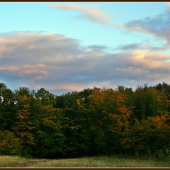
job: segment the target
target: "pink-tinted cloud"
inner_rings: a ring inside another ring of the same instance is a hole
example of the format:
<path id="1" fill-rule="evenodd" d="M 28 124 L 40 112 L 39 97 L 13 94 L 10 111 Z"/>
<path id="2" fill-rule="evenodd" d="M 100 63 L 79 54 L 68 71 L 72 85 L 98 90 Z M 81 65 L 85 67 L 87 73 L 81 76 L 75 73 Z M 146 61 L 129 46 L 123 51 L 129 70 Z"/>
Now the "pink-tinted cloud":
<path id="1" fill-rule="evenodd" d="M 8 66 L 0 67 L 0 70 L 7 71 L 16 72 L 14 73 L 21 75 L 19 76 L 23 76 L 31 74 L 39 74 L 48 75 L 48 72 L 45 70 L 39 70 L 37 67 L 37 66 L 24 65 L 20 67 L 12 66 Z M 38 66 L 41 67 L 42 67 L 42 65 Z M 44 65 L 43 66 L 44 68 Z"/>
<path id="2" fill-rule="evenodd" d="M 167 2 L 166 4 L 166 8 L 169 9 L 170 9 L 170 2 Z"/>
<path id="3" fill-rule="evenodd" d="M 71 84 L 63 84 L 65 83 L 61 84 L 62 83 L 54 85 L 53 86 L 49 86 L 48 88 L 53 90 L 57 90 L 61 89 L 71 91 L 79 91 L 83 90 L 83 87 L 82 86 L 78 84 L 73 84 L 75 83 Z"/>
<path id="4" fill-rule="evenodd" d="M 19 67 L 17 67 L 13 66 L 15 67 L 11 66 L 9 67 L 0 67 L 0 70 L 5 70 L 14 71 L 18 71 L 19 69 Z"/>
<path id="5" fill-rule="evenodd" d="M 75 39 L 65 37 L 57 34 L 35 33 L 26 32 L 24 33 L 17 32 L 17 33 L 4 35 L 0 34 L 0 38 L 4 40 L 2 44 L 5 48 L 0 48 L 0 74 L 1 80 L 8 80 L 12 84 L 16 84 L 19 86 L 28 85 L 32 88 L 44 87 L 52 90 L 56 93 L 58 92 L 62 93 L 67 91 L 82 90 L 85 88 L 100 87 L 106 86 L 104 87 L 114 88 L 120 84 L 124 84 L 135 87 L 139 80 L 143 82 L 143 83 L 158 82 L 163 79 L 166 83 L 170 78 L 169 72 L 170 70 L 170 56 L 159 51 L 155 52 L 147 50 L 136 50 L 133 48 L 129 51 L 125 51 L 117 53 L 110 53 L 103 51 L 108 48 L 102 46 L 94 45 L 86 47 L 81 47 L 79 41 Z M 36 48 L 27 48 L 31 45 Z"/>
<path id="6" fill-rule="evenodd" d="M 167 62 L 167 60 L 170 60 L 170 55 L 161 53 L 156 53 L 144 51 L 133 51 L 132 53 L 133 57 L 132 60 L 132 64 L 137 67 L 139 67 L 143 69 L 147 69 L 156 70 L 160 69 L 165 70 L 170 70 L 170 62 Z"/>
<path id="7" fill-rule="evenodd" d="M 109 15 L 105 13 L 98 9 L 97 10 L 98 5 L 92 4 L 94 5 L 85 5 L 69 4 L 47 4 L 47 6 L 52 7 L 59 9 L 70 11 L 77 11 L 81 13 L 78 17 L 82 18 L 83 17 L 87 18 L 95 22 L 102 23 L 102 24 L 109 21 L 110 17 Z"/>
<path id="8" fill-rule="evenodd" d="M 28 70 L 21 69 L 20 73 L 19 71 L 20 75 L 30 74 L 34 74 L 38 73 L 46 75 L 48 75 L 47 71 L 43 70 L 30 69 Z"/>
<path id="9" fill-rule="evenodd" d="M 45 65 L 41 63 L 40 63 L 36 65 L 23 65 L 23 67 L 28 68 L 34 68 L 41 67 L 45 67 Z"/>

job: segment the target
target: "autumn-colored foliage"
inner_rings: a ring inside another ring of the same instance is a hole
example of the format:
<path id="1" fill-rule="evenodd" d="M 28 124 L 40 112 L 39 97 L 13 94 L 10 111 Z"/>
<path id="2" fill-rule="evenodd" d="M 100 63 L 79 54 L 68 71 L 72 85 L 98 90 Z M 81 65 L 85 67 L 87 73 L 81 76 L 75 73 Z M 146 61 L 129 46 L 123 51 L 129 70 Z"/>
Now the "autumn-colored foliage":
<path id="1" fill-rule="evenodd" d="M 3 83 L 0 83 L 0 154 L 17 155 L 47 158 L 67 157 L 100 155 L 105 154 L 110 155 L 116 153 L 125 153 L 132 154 L 137 151 L 144 154 L 153 153 L 157 150 L 166 148 L 170 149 L 170 104 L 170 86 L 164 83 L 150 88 L 146 85 L 138 87 L 134 92 L 131 88 L 127 88 L 120 86 L 116 89 L 97 88 L 89 89 L 85 89 L 80 92 L 70 92 L 61 96 L 57 96 L 42 88 L 37 91 L 24 87 L 21 87 L 13 92 Z"/>
<path id="2" fill-rule="evenodd" d="M 13 132 L 7 131 L 0 131 L 0 154 L 3 155 L 20 155 L 22 150 L 22 146 L 20 142 L 19 138 L 16 138 Z"/>

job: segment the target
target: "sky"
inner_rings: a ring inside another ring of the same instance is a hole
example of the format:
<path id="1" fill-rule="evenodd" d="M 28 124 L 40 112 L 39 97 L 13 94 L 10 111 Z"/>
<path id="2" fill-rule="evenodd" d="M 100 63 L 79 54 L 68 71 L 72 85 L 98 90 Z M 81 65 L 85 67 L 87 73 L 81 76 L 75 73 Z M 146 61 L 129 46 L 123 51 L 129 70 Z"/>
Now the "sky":
<path id="1" fill-rule="evenodd" d="M 54 94 L 59 95 L 74 91 L 81 91 L 87 88 L 100 87 L 110 88 L 115 89 L 119 85 L 136 89 L 138 85 L 146 84 L 153 86 L 163 82 L 170 84 L 170 2 L 0 2 L 0 82 L 4 83 L 12 90 L 22 87 L 27 87 L 31 89 L 38 90 L 42 87 Z"/>

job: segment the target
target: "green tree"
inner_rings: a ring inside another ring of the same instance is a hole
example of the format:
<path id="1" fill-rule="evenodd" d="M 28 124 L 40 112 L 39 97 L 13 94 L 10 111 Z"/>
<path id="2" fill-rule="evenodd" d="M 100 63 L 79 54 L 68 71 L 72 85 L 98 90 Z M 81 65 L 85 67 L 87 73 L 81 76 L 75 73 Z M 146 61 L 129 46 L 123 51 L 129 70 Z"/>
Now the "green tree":
<path id="1" fill-rule="evenodd" d="M 15 119 L 15 106 L 14 101 L 15 101 L 13 92 L 9 89 L 8 88 L 4 83 L 0 83 L 0 130 L 11 130 L 12 125 Z"/>
<path id="2" fill-rule="evenodd" d="M 42 104 L 45 105 L 55 104 L 55 95 L 54 95 L 48 91 L 43 88 L 40 88 L 35 95 L 36 98 L 41 101 Z"/>
<path id="3" fill-rule="evenodd" d="M 57 110 L 50 105 L 41 105 L 42 109 L 41 114 L 41 118 L 38 120 L 39 124 L 39 129 L 37 129 L 36 134 L 35 140 L 37 145 L 36 144 L 36 149 L 35 151 L 37 156 L 42 157 L 47 157 L 45 158 L 54 157 L 59 157 L 63 155 L 64 155 L 64 142 L 65 138 L 63 130 L 62 123 L 63 118 L 62 117 L 61 110 Z"/>

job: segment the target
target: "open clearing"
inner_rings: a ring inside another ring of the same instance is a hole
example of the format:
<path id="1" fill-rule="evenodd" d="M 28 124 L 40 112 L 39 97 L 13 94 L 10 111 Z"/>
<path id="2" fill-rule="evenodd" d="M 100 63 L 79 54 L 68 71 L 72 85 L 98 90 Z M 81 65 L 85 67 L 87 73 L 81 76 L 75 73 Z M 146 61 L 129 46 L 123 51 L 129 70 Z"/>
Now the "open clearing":
<path id="1" fill-rule="evenodd" d="M 158 159 L 148 158 L 150 159 L 145 158 L 141 159 L 137 158 L 127 158 L 112 156 L 107 156 L 87 157 L 80 158 L 60 159 L 30 159 L 24 158 L 17 156 L 0 156 L 0 167 L 170 167 L 170 158 Z"/>

